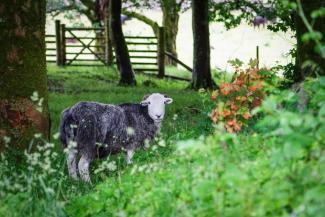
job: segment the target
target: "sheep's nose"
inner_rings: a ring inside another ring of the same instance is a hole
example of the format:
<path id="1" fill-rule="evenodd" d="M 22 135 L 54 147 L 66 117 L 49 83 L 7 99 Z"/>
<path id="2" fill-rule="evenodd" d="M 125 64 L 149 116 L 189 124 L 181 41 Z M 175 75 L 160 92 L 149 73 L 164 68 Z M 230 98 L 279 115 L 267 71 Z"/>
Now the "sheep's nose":
<path id="1" fill-rule="evenodd" d="M 162 115 L 157 115 L 155 116 L 159 119 Z"/>

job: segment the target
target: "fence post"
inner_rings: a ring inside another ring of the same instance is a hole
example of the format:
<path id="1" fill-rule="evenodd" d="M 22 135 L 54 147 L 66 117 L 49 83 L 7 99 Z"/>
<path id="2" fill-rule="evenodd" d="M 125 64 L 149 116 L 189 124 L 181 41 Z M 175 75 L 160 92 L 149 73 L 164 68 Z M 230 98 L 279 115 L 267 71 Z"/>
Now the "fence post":
<path id="1" fill-rule="evenodd" d="M 62 61 L 61 54 L 61 39 L 60 24 L 60 20 L 55 20 L 55 29 L 56 45 L 56 63 L 58 66 L 61 65 L 61 59 Z"/>
<path id="2" fill-rule="evenodd" d="M 111 66 L 113 63 L 113 57 L 112 42 L 110 38 L 110 24 L 109 19 L 106 15 L 105 22 L 105 57 L 107 66 Z"/>
<path id="3" fill-rule="evenodd" d="M 158 51 L 157 55 L 158 69 L 158 76 L 159 78 L 163 78 L 165 75 L 165 40 L 164 27 L 159 27 L 158 38 Z"/>
<path id="4" fill-rule="evenodd" d="M 61 65 L 65 65 L 66 63 L 66 41 L 65 28 L 65 24 L 61 24 L 61 47 L 60 45 L 61 49 Z"/>
<path id="5" fill-rule="evenodd" d="M 257 69 L 259 69 L 259 46 L 257 46 L 256 49 L 256 55 L 257 65 Z"/>

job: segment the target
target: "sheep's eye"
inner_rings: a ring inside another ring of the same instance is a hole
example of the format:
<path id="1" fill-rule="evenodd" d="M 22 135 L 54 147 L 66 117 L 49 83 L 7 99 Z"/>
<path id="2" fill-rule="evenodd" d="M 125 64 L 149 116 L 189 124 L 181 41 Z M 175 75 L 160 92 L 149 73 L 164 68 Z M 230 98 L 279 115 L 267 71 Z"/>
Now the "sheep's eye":
<path id="1" fill-rule="evenodd" d="M 147 102 L 148 105 L 152 103 L 148 102 Z"/>

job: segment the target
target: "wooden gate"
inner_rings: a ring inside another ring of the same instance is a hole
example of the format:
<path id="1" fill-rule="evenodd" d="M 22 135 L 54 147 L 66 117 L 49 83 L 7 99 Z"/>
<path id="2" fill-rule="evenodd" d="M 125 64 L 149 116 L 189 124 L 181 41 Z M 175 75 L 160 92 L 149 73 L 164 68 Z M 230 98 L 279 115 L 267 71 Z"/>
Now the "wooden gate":
<path id="1" fill-rule="evenodd" d="M 109 62 L 107 53 L 107 43 L 105 40 L 105 28 L 81 28 L 67 27 L 58 20 L 56 22 L 56 34 L 51 36 L 51 40 L 46 40 L 47 48 L 47 62 L 54 62 L 54 58 L 56 55 L 56 61 L 57 65 L 68 66 L 102 66 L 109 65 Z M 159 32 L 160 32 L 161 37 L 158 38 L 154 36 L 125 36 L 126 41 L 129 51 L 131 61 L 133 68 L 136 72 L 157 72 L 162 78 L 164 74 L 164 45 L 163 28 L 161 27 Z M 50 53 L 54 50 L 56 54 Z M 51 46 L 56 43 L 55 47 Z M 56 40 L 52 40 L 54 36 Z"/>

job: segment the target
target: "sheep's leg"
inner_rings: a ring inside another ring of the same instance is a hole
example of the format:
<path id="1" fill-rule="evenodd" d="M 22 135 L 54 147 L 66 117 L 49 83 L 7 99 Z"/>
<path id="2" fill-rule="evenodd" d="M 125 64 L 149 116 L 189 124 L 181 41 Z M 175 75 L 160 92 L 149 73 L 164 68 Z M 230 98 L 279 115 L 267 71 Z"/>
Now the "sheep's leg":
<path id="1" fill-rule="evenodd" d="M 78 180 L 78 178 L 76 168 L 76 163 L 77 151 L 75 150 L 70 150 L 68 154 L 67 161 L 68 170 L 69 174 L 74 180 Z"/>
<path id="2" fill-rule="evenodd" d="M 127 151 L 127 159 L 126 160 L 128 165 L 132 164 L 132 159 L 134 154 L 134 150 L 132 149 L 128 150 Z"/>
<path id="3" fill-rule="evenodd" d="M 89 167 L 90 161 L 87 157 L 83 156 L 81 156 L 81 157 L 78 164 L 79 173 L 82 180 L 86 182 L 91 182 L 89 172 Z"/>

